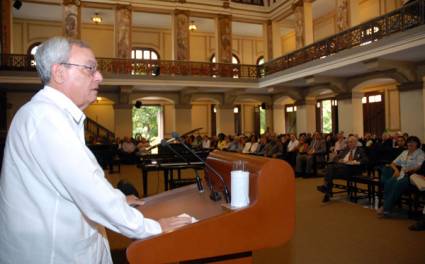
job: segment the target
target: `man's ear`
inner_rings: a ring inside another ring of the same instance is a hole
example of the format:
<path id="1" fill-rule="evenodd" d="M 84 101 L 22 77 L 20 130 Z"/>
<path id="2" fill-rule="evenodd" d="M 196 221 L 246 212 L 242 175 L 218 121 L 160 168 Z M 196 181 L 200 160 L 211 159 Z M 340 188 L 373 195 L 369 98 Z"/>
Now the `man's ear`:
<path id="1" fill-rule="evenodd" d="M 52 67 L 51 76 L 52 81 L 56 82 L 56 83 L 60 84 L 64 82 L 66 77 L 66 72 L 63 65 L 58 64 L 54 64 Z"/>

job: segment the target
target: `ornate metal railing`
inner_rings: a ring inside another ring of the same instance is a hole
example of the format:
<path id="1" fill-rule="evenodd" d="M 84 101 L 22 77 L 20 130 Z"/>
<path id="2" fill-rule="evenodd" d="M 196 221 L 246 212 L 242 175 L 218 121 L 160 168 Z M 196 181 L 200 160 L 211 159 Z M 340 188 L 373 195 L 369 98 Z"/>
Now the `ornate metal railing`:
<path id="1" fill-rule="evenodd" d="M 311 61 L 329 56 L 343 50 L 358 46 L 366 45 L 383 38 L 383 37 L 421 25 L 425 24 L 425 0 L 418 0 L 389 13 L 371 20 L 322 40 L 283 56 L 275 59 L 264 64 L 264 69 L 265 75 L 267 75 L 287 69 L 291 67 Z"/>
<path id="2" fill-rule="evenodd" d="M 156 76 L 209 77 L 235 78 L 246 79 L 258 79 L 271 74 L 311 61 L 329 56 L 343 50 L 358 46 L 366 45 L 373 42 L 395 33 L 407 30 L 425 24 L 425 0 L 417 0 L 382 16 L 376 18 L 337 34 L 285 55 L 268 62 L 260 66 L 254 65 L 227 64 L 203 62 L 176 61 L 158 60 L 138 60 L 107 58 L 98 58 L 98 67 L 101 72 L 106 75 L 135 76 Z M 6 54 L 1 54 L 0 61 L 0 70 L 26 72 L 35 70 L 34 64 L 31 56 L 26 55 Z"/>
<path id="3" fill-rule="evenodd" d="M 231 0 L 231 2 L 241 3 L 244 4 L 248 4 L 255 5 L 264 6 L 264 1 L 262 0 Z"/>
<path id="4" fill-rule="evenodd" d="M 102 73 L 121 74 L 127 74 L 135 76 L 156 76 L 160 75 L 173 76 L 209 77 L 239 78 L 244 79 L 257 79 L 259 76 L 258 66 L 254 65 L 231 64 L 200 62 L 161 60 L 134 60 L 122 59 L 102 58 L 98 58 L 98 68 Z"/>

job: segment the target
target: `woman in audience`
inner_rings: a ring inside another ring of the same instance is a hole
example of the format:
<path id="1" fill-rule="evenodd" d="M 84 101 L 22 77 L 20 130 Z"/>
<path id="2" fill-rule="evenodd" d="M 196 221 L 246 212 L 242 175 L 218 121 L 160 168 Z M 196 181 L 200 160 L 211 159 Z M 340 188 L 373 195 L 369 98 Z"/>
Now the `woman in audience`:
<path id="1" fill-rule="evenodd" d="M 229 137 L 224 135 L 224 133 L 222 137 L 221 141 L 219 136 L 219 138 L 218 145 L 217 143 L 217 148 L 220 150 L 224 150 L 228 148 L 229 142 Z"/>
<path id="2" fill-rule="evenodd" d="M 412 136 L 407 139 L 407 150 L 403 151 L 391 164 L 392 173 L 392 177 L 389 178 L 384 172 L 382 176 L 382 181 L 384 184 L 384 206 L 378 209 L 378 214 L 382 216 L 389 216 L 393 208 L 400 198 L 402 194 L 409 186 L 409 176 L 414 173 L 420 168 L 422 164 L 425 159 L 425 155 L 421 148 L 421 144 L 419 138 Z"/>
<path id="3" fill-rule="evenodd" d="M 208 135 L 204 135 L 202 139 L 202 148 L 205 149 L 209 149 L 211 146 L 211 142 L 209 138 L 208 139 Z"/>

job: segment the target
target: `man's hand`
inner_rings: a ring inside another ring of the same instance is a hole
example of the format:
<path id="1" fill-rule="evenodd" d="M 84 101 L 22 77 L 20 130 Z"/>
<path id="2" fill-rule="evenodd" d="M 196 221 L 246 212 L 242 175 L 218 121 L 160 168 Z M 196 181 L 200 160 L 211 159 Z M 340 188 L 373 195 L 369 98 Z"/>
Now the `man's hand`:
<path id="1" fill-rule="evenodd" d="M 162 228 L 163 232 L 168 232 L 174 229 L 176 229 L 188 224 L 192 223 L 192 218 L 190 217 L 180 216 L 178 217 L 172 217 L 159 219 L 158 221 Z"/>
<path id="2" fill-rule="evenodd" d="M 146 204 L 144 203 L 146 202 L 140 199 L 134 195 L 129 195 L 127 196 L 126 197 L 127 203 L 132 206 L 135 207 L 142 205 Z"/>

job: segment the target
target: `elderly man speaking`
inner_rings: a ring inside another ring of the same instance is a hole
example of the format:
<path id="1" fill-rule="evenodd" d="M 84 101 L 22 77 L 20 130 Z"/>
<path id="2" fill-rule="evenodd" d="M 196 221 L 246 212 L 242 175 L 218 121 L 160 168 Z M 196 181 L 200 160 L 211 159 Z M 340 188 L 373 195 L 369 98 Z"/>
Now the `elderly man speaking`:
<path id="1" fill-rule="evenodd" d="M 171 217 L 157 221 L 143 217 L 140 211 L 130 206 L 139 202 L 133 197 L 126 197 L 118 190 L 113 188 L 104 176 L 104 172 L 84 142 L 84 122 L 85 116 L 82 110 L 95 101 L 102 78 L 101 73 L 96 69 L 97 64 L 93 52 L 84 42 L 59 37 L 55 37 L 43 43 L 38 49 L 35 56 L 37 70 L 45 87 L 17 112 L 13 119 L 7 138 L 0 181 L 0 263 L 112 263 L 108 242 L 105 235 L 105 227 L 132 238 L 142 238 L 185 225 L 192 220 L 187 217 Z"/>

